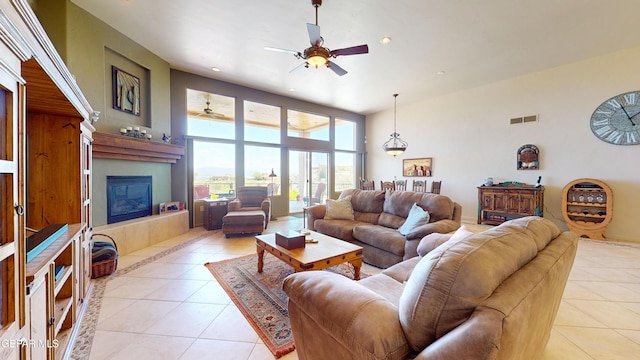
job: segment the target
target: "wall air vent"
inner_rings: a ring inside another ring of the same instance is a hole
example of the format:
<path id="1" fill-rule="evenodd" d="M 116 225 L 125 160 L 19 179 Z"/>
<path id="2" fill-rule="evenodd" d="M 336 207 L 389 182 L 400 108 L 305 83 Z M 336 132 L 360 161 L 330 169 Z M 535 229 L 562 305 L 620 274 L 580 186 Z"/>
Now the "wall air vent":
<path id="1" fill-rule="evenodd" d="M 510 125 L 526 123 L 535 122 L 539 121 L 538 120 L 538 115 L 532 115 L 528 116 L 512 118 L 510 120 Z"/>

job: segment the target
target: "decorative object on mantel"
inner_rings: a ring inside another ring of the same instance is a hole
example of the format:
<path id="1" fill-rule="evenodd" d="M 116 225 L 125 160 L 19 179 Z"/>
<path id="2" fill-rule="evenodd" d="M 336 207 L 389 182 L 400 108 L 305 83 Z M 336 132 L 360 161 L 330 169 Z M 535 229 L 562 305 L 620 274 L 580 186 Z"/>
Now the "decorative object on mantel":
<path id="1" fill-rule="evenodd" d="M 166 135 L 166 133 L 163 133 L 163 137 L 162 140 L 166 143 L 171 143 L 171 137 L 172 139 L 171 135 Z"/>
<path id="2" fill-rule="evenodd" d="M 428 177 L 432 176 L 432 158 L 419 158 L 415 159 L 403 159 L 403 166 L 402 173 L 404 177 Z"/>
<path id="3" fill-rule="evenodd" d="M 397 98 L 398 94 L 394 94 L 394 131 L 391 135 L 391 137 L 388 141 L 383 144 L 383 148 L 386 153 L 394 156 L 404 153 L 408 146 L 407 142 L 403 141 L 400 136 L 396 131 L 396 124 L 397 102 Z"/>
<path id="4" fill-rule="evenodd" d="M 522 146 L 518 149 L 517 156 L 517 170 L 539 170 L 539 149 L 535 145 L 527 144 Z"/>
<path id="5" fill-rule="evenodd" d="M 152 139 L 152 135 L 151 134 L 147 134 L 147 130 L 143 129 L 140 129 L 140 127 L 132 127 L 128 126 L 130 127 L 120 129 L 120 134 L 125 136 L 142 139 L 146 139 L 150 140 Z"/>

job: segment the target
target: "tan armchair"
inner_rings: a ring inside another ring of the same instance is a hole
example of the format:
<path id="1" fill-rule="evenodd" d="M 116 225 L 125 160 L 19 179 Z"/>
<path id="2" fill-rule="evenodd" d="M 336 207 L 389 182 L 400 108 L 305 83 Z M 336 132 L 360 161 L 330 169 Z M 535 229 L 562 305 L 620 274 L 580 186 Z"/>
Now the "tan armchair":
<path id="1" fill-rule="evenodd" d="M 228 207 L 228 212 L 262 210 L 265 214 L 265 228 L 266 228 L 271 217 L 271 200 L 268 196 L 268 188 L 265 186 L 245 186 L 243 187 L 238 187 L 236 192 L 237 196 L 233 201 L 229 202 Z"/>

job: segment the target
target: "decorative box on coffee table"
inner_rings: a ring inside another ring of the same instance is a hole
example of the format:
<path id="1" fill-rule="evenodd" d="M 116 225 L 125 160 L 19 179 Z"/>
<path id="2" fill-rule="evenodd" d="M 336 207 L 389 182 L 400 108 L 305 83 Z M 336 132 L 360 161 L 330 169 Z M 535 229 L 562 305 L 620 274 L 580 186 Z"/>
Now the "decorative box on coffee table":
<path id="1" fill-rule="evenodd" d="M 305 248 L 305 235 L 298 232 L 291 231 L 286 233 L 281 233 L 279 232 L 275 234 L 276 244 L 285 248 L 289 250 L 300 248 Z"/>

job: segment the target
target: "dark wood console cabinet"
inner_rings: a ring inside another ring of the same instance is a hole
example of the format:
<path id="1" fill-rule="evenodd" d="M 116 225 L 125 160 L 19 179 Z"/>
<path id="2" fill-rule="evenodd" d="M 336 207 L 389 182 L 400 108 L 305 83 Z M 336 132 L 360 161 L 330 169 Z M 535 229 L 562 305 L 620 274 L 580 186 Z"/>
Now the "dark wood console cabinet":
<path id="1" fill-rule="evenodd" d="M 227 214 L 229 199 L 204 199 L 204 223 L 203 225 L 206 230 L 214 230 L 222 228 L 222 223 L 223 217 Z"/>
<path id="2" fill-rule="evenodd" d="M 528 216 L 543 216 L 543 199 L 544 187 L 536 187 L 529 185 L 524 185 L 518 186 L 512 185 L 506 186 L 496 185 L 494 186 L 482 186 L 478 187 L 478 224 L 484 224 L 497 225 L 512 219 Z"/>

